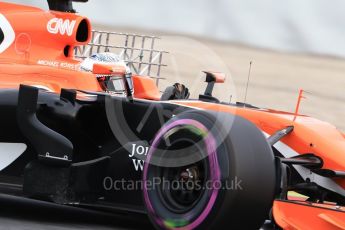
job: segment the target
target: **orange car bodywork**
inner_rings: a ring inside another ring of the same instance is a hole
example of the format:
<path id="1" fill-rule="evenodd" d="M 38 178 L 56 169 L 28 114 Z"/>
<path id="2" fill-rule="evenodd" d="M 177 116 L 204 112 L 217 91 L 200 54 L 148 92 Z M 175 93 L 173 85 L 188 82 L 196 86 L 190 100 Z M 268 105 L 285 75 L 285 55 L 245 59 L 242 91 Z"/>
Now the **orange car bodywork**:
<path id="1" fill-rule="evenodd" d="M 253 109 L 229 106 L 225 105 L 213 104 L 197 101 L 180 101 L 176 103 L 202 109 L 235 114 L 245 118 L 257 125 L 261 130 L 269 135 L 288 126 L 294 125 L 294 131 L 289 135 L 282 139 L 281 141 L 290 147 L 299 154 L 308 153 L 313 153 L 323 159 L 325 168 L 336 170 L 345 170 L 345 139 L 341 132 L 327 122 L 323 122 L 314 118 L 302 115 L 298 115 L 296 119 L 294 114 L 272 110 L 260 109 Z M 339 181 L 341 187 L 345 188 L 345 180 Z"/>
<path id="2" fill-rule="evenodd" d="M 94 74 L 80 71 L 79 67 L 80 61 L 73 58 L 73 50 L 75 46 L 86 44 L 90 41 L 91 25 L 87 18 L 71 13 L 64 13 L 52 11 L 46 11 L 36 8 L 7 3 L 0 3 L 1 21 L 4 17 L 13 29 L 14 39 L 10 37 L 7 46 L 3 51 L 0 45 L 0 88 L 15 88 L 22 84 L 31 85 L 58 93 L 64 88 L 92 91 L 102 91 L 100 86 Z M 172 101 L 172 103 L 195 108 L 230 113 L 246 118 L 255 124 L 267 135 L 271 135 L 275 132 L 293 124 L 294 128 L 292 133 L 282 139 L 281 142 L 299 154 L 312 153 L 322 158 L 324 162 L 323 167 L 327 169 L 345 171 L 345 135 L 329 124 L 310 117 L 271 110 L 248 108 L 194 101 Z M 274 202 L 273 213 L 276 221 L 283 229 L 307 229 L 311 228 L 316 229 L 345 229 L 345 212 L 344 207 L 337 208 L 335 204 L 321 206 L 301 201 L 284 201 L 278 200 Z M 159 100 L 159 92 L 153 80 L 149 77 L 133 75 L 134 97 L 140 99 Z M 345 178 L 331 180 L 345 190 Z M 80 24 L 85 31 L 79 35 Z"/>
<path id="3" fill-rule="evenodd" d="M 333 205 L 324 205 L 314 204 L 306 202 L 296 201 L 288 201 L 278 200 L 274 202 L 273 209 L 273 214 L 274 218 L 278 225 L 284 229 L 289 230 L 312 229 L 319 229 L 338 230 L 345 229 L 345 220 L 344 216 L 345 208 Z"/>
<path id="4" fill-rule="evenodd" d="M 15 88 L 22 84 L 30 85 L 45 89 L 50 91 L 59 93 L 62 88 L 74 89 L 92 91 L 102 91 L 102 90 L 94 74 L 87 72 L 82 72 L 79 67 L 80 61 L 74 59 L 73 55 L 74 47 L 80 45 L 87 44 L 91 38 L 91 25 L 87 18 L 71 13 L 65 13 L 53 11 L 45 11 L 39 8 L 23 6 L 9 3 L 0 3 L 0 9 L 2 14 L 11 26 L 15 35 L 14 39 L 8 47 L 2 52 L 0 51 L 0 88 Z M 153 79 L 143 76 L 134 76 L 134 84 L 135 96 L 139 98 L 155 100 L 159 100 L 159 90 L 155 87 Z M 88 31 L 84 34 L 77 30 Z"/>

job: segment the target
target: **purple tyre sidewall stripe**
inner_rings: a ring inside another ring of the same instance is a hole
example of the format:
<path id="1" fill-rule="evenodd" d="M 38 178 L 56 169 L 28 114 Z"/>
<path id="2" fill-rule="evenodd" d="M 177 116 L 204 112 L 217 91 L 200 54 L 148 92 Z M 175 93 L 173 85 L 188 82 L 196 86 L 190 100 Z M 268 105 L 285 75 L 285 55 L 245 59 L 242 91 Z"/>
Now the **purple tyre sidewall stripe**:
<path id="1" fill-rule="evenodd" d="M 207 147 L 207 151 L 210 169 L 210 177 L 211 181 L 220 181 L 220 172 L 216 150 L 217 148 L 215 139 L 211 132 L 201 123 L 195 120 L 189 119 L 181 119 L 175 121 L 168 125 L 164 127 L 159 131 L 150 148 L 144 167 L 143 173 L 144 187 L 143 191 L 144 195 L 144 200 L 147 208 L 150 213 L 152 213 L 155 219 L 156 223 L 162 227 L 168 228 L 164 225 L 164 221 L 156 214 L 149 197 L 146 184 L 147 184 L 147 179 L 148 167 L 150 163 L 153 152 L 154 153 L 161 138 L 167 131 L 176 126 L 181 125 L 191 125 L 207 133 L 207 135 L 204 141 Z M 181 226 L 181 229 L 193 229 L 200 225 L 207 217 L 211 211 L 211 210 L 214 205 L 219 192 L 219 188 L 214 187 L 210 189 L 211 191 L 211 195 L 207 204 L 205 208 L 201 214 L 191 223 L 185 226 Z"/>

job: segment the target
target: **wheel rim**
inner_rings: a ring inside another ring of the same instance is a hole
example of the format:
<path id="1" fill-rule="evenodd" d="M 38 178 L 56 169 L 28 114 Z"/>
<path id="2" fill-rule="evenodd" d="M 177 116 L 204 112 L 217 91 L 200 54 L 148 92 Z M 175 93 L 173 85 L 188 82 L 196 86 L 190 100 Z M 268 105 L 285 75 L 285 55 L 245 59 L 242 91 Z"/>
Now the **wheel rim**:
<path id="1" fill-rule="evenodd" d="M 216 141 L 211 132 L 201 123 L 195 120 L 189 119 L 182 119 L 172 122 L 161 129 L 154 140 L 149 151 L 146 162 L 144 166 L 143 177 L 145 184 L 143 191 L 145 203 L 148 211 L 151 215 L 151 217 L 156 224 L 162 228 L 167 229 L 175 229 L 180 228 L 193 229 L 199 226 L 207 217 L 210 213 L 215 203 L 219 192 L 219 188 L 215 188 L 207 189 L 207 193 L 202 198 L 205 203 L 201 206 L 197 203 L 199 211 L 195 214 L 193 209 L 187 212 L 179 215 L 175 215 L 171 218 L 156 212 L 156 203 L 151 201 L 156 199 L 157 194 L 152 192 L 146 185 L 150 183 L 152 179 L 149 175 L 149 168 L 152 172 L 153 165 L 149 167 L 152 156 L 156 151 L 161 140 L 165 133 L 166 133 L 177 126 L 185 125 L 192 126 L 198 129 L 202 136 L 205 144 L 205 147 L 207 167 L 209 167 L 209 180 L 214 181 L 220 181 L 220 169 L 219 167 L 216 149 L 217 149 Z M 184 209 L 185 212 L 188 209 Z"/>
<path id="2" fill-rule="evenodd" d="M 192 209 L 200 200 L 205 191 L 205 185 L 209 173 L 208 171 L 209 169 L 206 158 L 202 160 L 188 166 L 180 167 L 163 167 L 159 169 L 158 168 L 160 177 L 164 179 L 171 186 L 167 189 L 164 182 L 159 188 L 159 194 L 165 206 L 172 211 L 176 213 L 186 213 Z"/>

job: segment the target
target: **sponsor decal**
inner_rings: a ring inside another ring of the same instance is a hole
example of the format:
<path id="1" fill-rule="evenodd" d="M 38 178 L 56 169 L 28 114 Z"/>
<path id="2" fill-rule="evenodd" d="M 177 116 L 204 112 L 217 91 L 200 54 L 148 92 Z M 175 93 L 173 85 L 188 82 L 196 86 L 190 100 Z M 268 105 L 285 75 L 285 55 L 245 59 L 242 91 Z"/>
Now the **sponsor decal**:
<path id="1" fill-rule="evenodd" d="M 63 19 L 59 18 L 52 18 L 54 19 L 49 20 L 47 24 L 47 29 L 49 33 L 56 34 L 60 33 L 62 35 L 66 35 L 71 36 L 73 32 L 76 22 L 76 20 Z"/>
<path id="2" fill-rule="evenodd" d="M 53 67 L 66 69 L 73 70 L 78 70 L 79 68 L 79 64 L 75 64 L 67 62 L 61 62 L 53 60 L 38 60 L 37 63 L 39 65 L 48 66 Z"/>
<path id="3" fill-rule="evenodd" d="M 132 146 L 129 156 L 132 160 L 134 167 L 135 170 L 138 171 L 143 171 L 144 162 L 146 161 L 142 160 L 147 156 L 149 149 L 150 148 L 139 144 L 133 143 Z"/>

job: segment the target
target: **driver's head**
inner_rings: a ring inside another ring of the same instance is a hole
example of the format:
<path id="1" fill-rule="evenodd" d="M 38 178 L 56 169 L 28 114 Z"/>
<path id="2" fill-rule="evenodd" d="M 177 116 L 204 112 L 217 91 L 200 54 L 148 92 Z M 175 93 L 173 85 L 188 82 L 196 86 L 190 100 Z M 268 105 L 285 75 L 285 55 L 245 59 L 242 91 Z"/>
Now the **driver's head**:
<path id="1" fill-rule="evenodd" d="M 104 64 L 115 65 L 120 67 L 124 67 L 125 71 L 125 76 L 127 80 L 129 87 L 133 92 L 133 87 L 131 73 L 130 69 L 122 59 L 118 55 L 108 52 L 100 53 L 94 54 L 82 61 L 80 67 L 82 71 L 92 72 L 94 64 Z M 96 75 L 97 78 L 101 86 L 105 91 L 114 93 L 121 94 L 125 93 L 125 87 L 123 81 L 124 76 L 114 75 Z"/>

